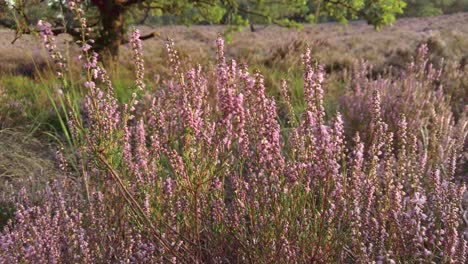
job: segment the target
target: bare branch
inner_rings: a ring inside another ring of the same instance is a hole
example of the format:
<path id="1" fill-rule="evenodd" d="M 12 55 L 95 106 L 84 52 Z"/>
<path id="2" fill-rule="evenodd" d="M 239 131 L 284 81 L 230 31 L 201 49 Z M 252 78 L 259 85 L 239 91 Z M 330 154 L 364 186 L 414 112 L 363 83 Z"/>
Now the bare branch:
<path id="1" fill-rule="evenodd" d="M 149 16 L 151 9 L 149 6 L 147 7 L 145 7 L 145 12 L 142 19 L 137 23 L 141 24 L 144 24 L 149 17 Z"/>
<path id="2" fill-rule="evenodd" d="M 147 40 L 155 37 L 160 37 L 160 34 L 156 32 L 151 32 L 151 33 L 144 35 L 140 36 L 140 38 L 138 39 L 145 41 L 143 40 Z M 126 39 L 122 41 L 121 44 L 125 44 L 129 43 L 129 40 L 126 40 Z"/>

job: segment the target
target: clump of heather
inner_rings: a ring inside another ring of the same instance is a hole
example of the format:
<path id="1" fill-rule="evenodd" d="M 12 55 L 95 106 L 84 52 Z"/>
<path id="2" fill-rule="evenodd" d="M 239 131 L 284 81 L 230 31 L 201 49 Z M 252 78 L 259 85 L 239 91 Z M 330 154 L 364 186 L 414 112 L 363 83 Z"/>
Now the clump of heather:
<path id="1" fill-rule="evenodd" d="M 432 109 L 430 124 L 406 111 L 392 112 L 386 107 L 390 92 L 383 88 L 392 83 L 405 83 L 417 91 L 411 80 L 404 77 L 371 81 L 363 78 L 354 85 L 361 85 L 363 95 L 356 102 L 355 109 L 362 109 L 364 129 L 349 136 L 347 119 L 350 113 L 337 113 L 334 118 L 327 118 L 323 103 L 325 74 L 322 67 L 313 63 L 308 49 L 303 56 L 305 112 L 296 114 L 290 106 L 288 127 L 282 127 L 275 99 L 267 95 L 263 77 L 260 72 L 250 72 L 247 66 L 225 60 L 223 38 L 216 41 L 218 53 L 217 64 L 211 70 L 197 66 L 184 71 L 173 43 L 168 40 L 167 49 L 173 75 L 150 98 L 150 106 L 143 112 L 138 91 L 145 88 L 138 31 L 130 38 L 136 64 L 136 91 L 130 102 L 121 104 L 116 99 L 109 79 L 97 61 L 97 56 L 83 49 L 88 92 L 84 113 L 71 112 L 69 126 L 75 137 L 81 137 L 80 164 L 83 170 L 72 187 L 59 181 L 43 191 L 43 203 L 38 205 L 18 201 L 16 217 L 0 235 L 0 259 L 6 263 L 69 262 L 89 262 L 186 263 L 190 261 L 221 263 L 304 263 L 391 263 L 404 262 L 465 263 L 468 245 L 462 234 L 462 213 L 460 207 L 465 185 L 455 179 L 457 163 L 462 152 L 467 130 L 465 116 L 456 121 L 448 114 L 451 109 Z M 280 86 L 287 105 L 291 105 L 286 81 Z M 432 91 L 418 90 L 418 96 L 433 98 Z M 409 103 L 402 97 L 400 104 Z M 70 169 L 63 165 L 64 174 Z M 406 74 L 413 74 L 412 68 Z"/>
<path id="2" fill-rule="evenodd" d="M 43 202 L 39 206 L 34 204 L 27 199 L 18 204 L 14 224 L 6 227 L 0 238 L 1 253 L 0 258 L 0 263 L 62 263 L 67 262 L 86 263 L 115 261 L 125 259 L 140 263 L 153 263 L 162 260 L 156 258 L 158 250 L 150 240 L 145 241 L 145 237 L 141 235 L 141 231 L 130 227 L 128 222 L 115 222 L 124 220 L 118 211 L 112 210 L 101 192 L 97 191 L 85 202 L 85 198 L 76 193 L 72 193 L 69 184 L 63 181 L 53 183 L 45 189 L 36 195 L 41 195 Z M 19 194 L 26 196 L 24 188 Z"/>
<path id="3" fill-rule="evenodd" d="M 347 78 L 351 86 L 347 94 L 341 98 L 341 104 L 345 117 L 348 137 L 360 130 L 366 141 L 371 139 L 372 122 L 368 122 L 372 117 L 371 97 L 374 91 L 378 90 L 381 96 L 381 114 L 383 119 L 393 131 L 398 130 L 403 116 L 406 129 L 412 132 L 418 140 L 419 148 L 423 148 L 427 155 L 433 155 L 431 160 L 424 158 L 421 165 L 425 166 L 427 162 L 432 162 L 435 158 L 443 160 L 451 159 L 450 155 L 454 154 L 457 160 L 464 151 L 464 141 L 467 131 L 467 108 L 461 108 L 457 94 L 464 89 L 452 80 L 462 81 L 467 77 L 462 68 L 454 68 L 450 65 L 442 65 L 437 67 L 429 62 L 428 46 L 421 45 L 413 62 L 407 65 L 405 70 L 397 74 L 390 72 L 372 79 L 372 66 L 365 62 L 357 62 L 353 70 Z M 444 78 L 443 73 L 450 76 L 450 78 Z"/>

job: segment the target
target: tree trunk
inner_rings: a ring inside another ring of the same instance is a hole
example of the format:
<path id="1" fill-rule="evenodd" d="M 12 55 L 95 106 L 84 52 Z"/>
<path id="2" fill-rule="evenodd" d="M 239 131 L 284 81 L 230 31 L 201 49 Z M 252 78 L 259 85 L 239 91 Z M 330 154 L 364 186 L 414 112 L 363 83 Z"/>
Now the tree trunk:
<path id="1" fill-rule="evenodd" d="M 107 0 L 99 2 L 101 3 L 98 7 L 100 12 L 101 22 L 100 37 L 96 41 L 97 47 L 99 50 L 103 60 L 107 67 L 116 67 L 118 63 L 119 49 L 121 44 L 125 37 L 124 16 L 125 9 L 122 5 L 117 5 L 114 0 Z"/>
<path id="2" fill-rule="evenodd" d="M 250 28 L 251 32 L 256 32 L 256 30 L 253 23 L 250 23 Z"/>

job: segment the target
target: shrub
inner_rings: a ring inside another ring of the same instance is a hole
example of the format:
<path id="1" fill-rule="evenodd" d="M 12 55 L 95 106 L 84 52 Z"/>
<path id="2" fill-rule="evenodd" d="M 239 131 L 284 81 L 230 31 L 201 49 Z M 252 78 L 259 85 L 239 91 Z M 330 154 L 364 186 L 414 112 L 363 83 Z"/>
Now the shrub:
<path id="1" fill-rule="evenodd" d="M 421 45 L 414 59 L 398 72 L 390 70 L 380 75 L 373 75 L 373 66 L 366 62 L 356 62 L 353 69 L 345 78 L 345 82 L 352 86 L 340 100 L 341 106 L 347 121 L 347 129 L 350 136 L 359 131 L 367 131 L 367 134 L 372 133 L 371 124 L 367 121 L 372 117 L 370 99 L 374 91 L 378 90 L 382 98 L 382 112 L 383 118 L 393 130 L 397 129 L 401 116 L 405 115 L 408 122 L 408 128 L 423 141 L 427 141 L 431 134 L 445 135 L 441 137 L 452 138 L 465 137 L 466 110 L 458 97 L 463 97 L 464 89 L 461 87 L 466 78 L 463 69 L 455 67 L 451 64 L 438 67 L 431 63 L 427 45 Z M 464 145 L 460 143 L 458 152 L 462 151 Z M 437 123 L 447 123 L 447 125 L 441 125 L 438 129 Z M 436 131 L 440 129 L 444 131 Z"/>

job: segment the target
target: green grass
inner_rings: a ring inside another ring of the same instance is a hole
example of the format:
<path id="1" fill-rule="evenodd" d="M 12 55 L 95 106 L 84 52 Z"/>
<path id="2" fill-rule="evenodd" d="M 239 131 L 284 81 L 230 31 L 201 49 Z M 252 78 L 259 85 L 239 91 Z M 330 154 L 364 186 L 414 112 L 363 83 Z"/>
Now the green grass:
<path id="1" fill-rule="evenodd" d="M 0 78 L 0 87 L 2 95 L 0 98 L 0 111 L 4 120 L 3 126 L 15 127 L 20 126 L 35 130 L 48 122 L 50 111 L 50 106 L 47 92 L 52 84 L 38 82 L 27 77 L 10 75 Z"/>
<path id="2" fill-rule="evenodd" d="M 4 202 L 0 202 L 0 230 L 3 230 L 4 226 L 8 223 L 8 221 L 14 217 L 14 214 L 16 210 L 14 206 L 12 204 Z"/>
<path id="3" fill-rule="evenodd" d="M 280 85 L 282 78 L 287 81 L 290 98 L 293 109 L 296 114 L 304 112 L 306 105 L 304 101 L 303 72 L 301 65 L 289 68 L 288 72 L 283 72 L 282 70 L 261 65 L 256 67 L 265 77 L 265 83 L 269 95 L 274 96 L 278 103 L 283 101 L 280 90 Z M 324 104 L 328 118 L 334 117 L 339 109 L 338 98 L 346 93 L 346 84 L 336 76 L 333 75 L 328 77 L 323 85 L 324 93 Z M 285 107 L 281 103 L 278 107 Z"/>
<path id="4" fill-rule="evenodd" d="M 114 90 L 116 96 L 120 102 L 128 102 L 130 101 L 132 97 L 132 93 L 133 89 L 130 88 L 134 86 L 134 81 L 130 78 L 126 79 L 122 78 L 118 78 L 118 79 L 113 80 L 113 84 Z"/>

